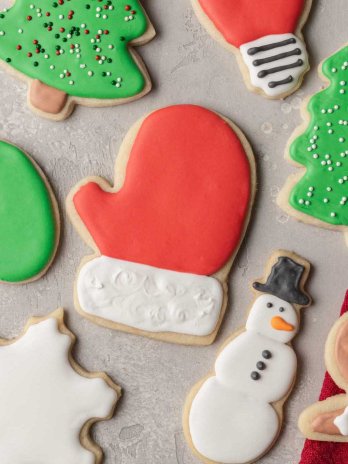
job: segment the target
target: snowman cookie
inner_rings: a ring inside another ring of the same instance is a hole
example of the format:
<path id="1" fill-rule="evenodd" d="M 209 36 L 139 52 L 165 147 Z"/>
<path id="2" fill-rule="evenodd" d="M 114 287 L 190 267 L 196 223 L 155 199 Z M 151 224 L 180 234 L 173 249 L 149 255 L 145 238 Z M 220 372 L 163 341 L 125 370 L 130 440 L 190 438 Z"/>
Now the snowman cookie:
<path id="1" fill-rule="evenodd" d="M 75 287 L 75 302 L 77 310 L 88 319 L 107 327 L 176 343 L 193 344 L 209 344 L 213 342 L 223 318 L 227 303 L 227 277 L 246 230 L 249 219 L 255 191 L 255 171 L 253 154 L 245 137 L 233 123 L 219 115 L 202 107 L 191 105 L 177 105 L 155 111 L 136 123 L 128 133 L 121 147 L 116 163 L 115 186 L 111 186 L 101 178 L 88 178 L 79 183 L 68 196 L 67 208 L 72 221 L 88 244 L 95 250 L 95 254 L 84 259 L 79 269 Z"/>
<path id="2" fill-rule="evenodd" d="M 13 284 L 30 282 L 39 278 L 46 272 L 53 260 L 56 252 L 59 240 L 60 224 L 57 203 L 51 188 L 41 170 L 29 156 L 17 147 L 4 141 L 0 141 L 0 282 Z"/>
<path id="3" fill-rule="evenodd" d="M 331 330 L 328 337 L 325 348 L 325 362 L 328 372 L 337 386 L 345 392 L 318 402 L 307 408 L 301 415 L 299 419 L 299 427 L 302 433 L 308 438 L 312 440 L 335 442 L 348 442 L 348 336 L 348 314 L 344 314 L 334 325 Z"/>
<path id="4" fill-rule="evenodd" d="M 245 83 L 250 90 L 272 99 L 279 99 L 284 98 L 294 92 L 300 87 L 304 75 L 309 69 L 308 55 L 301 31 L 307 19 L 311 6 L 312 0 L 265 0 L 261 1 L 249 0 L 192 0 L 194 9 L 200 21 L 212 36 L 236 55 Z"/>
<path id="5" fill-rule="evenodd" d="M 30 108 L 41 116 L 56 120 L 62 120 L 69 116 L 76 104 L 101 107 L 117 105 L 140 98 L 151 90 L 151 81 L 144 64 L 133 47 L 145 44 L 155 36 L 155 31 L 139 0 L 62 0 L 49 2 L 45 0 L 13 0 L 13 5 L 8 9 L 0 11 L 0 64 L 12 74 L 29 83 L 28 102 Z"/>
<path id="6" fill-rule="evenodd" d="M 94 423 L 111 418 L 122 390 L 104 373 L 90 373 L 81 368 L 72 357 L 71 352 L 76 337 L 65 326 L 63 318 L 63 310 L 59 309 L 46 317 L 30 319 L 22 336 L 14 340 L 0 340 L 0 407 L 1 411 L 0 422 L 1 464 L 21 464 L 25 463 L 46 464 L 101 464 L 103 460 L 103 452 L 88 434 Z"/>
<path id="7" fill-rule="evenodd" d="M 291 391 L 295 381 L 297 366 L 296 355 L 290 343 L 299 330 L 300 320 L 300 309 L 309 305 L 311 301 L 304 288 L 310 269 L 309 263 L 293 253 L 278 250 L 272 255 L 267 267 L 267 278 L 265 283 L 254 282 L 253 287 L 256 292 L 255 298 L 248 316 L 245 328 L 232 335 L 223 346 L 215 364 L 215 372 L 194 386 L 187 398 L 184 410 L 183 422 L 185 435 L 189 444 L 197 456 L 205 463 L 243 464 L 255 462 L 273 446 L 280 432 L 283 418 L 283 406 Z"/>

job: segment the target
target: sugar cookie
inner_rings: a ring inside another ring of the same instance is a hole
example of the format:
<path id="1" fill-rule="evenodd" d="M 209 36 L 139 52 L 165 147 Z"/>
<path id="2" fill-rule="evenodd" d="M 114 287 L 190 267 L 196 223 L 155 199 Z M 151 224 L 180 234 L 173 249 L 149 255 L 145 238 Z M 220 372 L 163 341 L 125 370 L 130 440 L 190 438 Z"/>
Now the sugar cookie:
<path id="1" fill-rule="evenodd" d="M 147 43 L 154 37 L 155 32 L 139 0 L 78 0 L 63 0 L 50 2 L 38 0 L 31 3 L 26 0 L 16 0 L 12 7 L 0 13 L 0 62 L 8 70 L 29 83 L 28 104 L 39 115 L 56 120 L 64 119 L 70 115 L 76 104 L 91 106 L 113 106 L 140 98 L 151 90 L 151 82 L 145 66 L 132 47 Z"/>
<path id="2" fill-rule="evenodd" d="M 347 79 L 348 67 L 348 47 L 347 45 L 323 62 L 320 68 L 320 75 L 329 85 L 326 89 L 312 96 L 303 107 L 304 124 L 297 129 L 290 140 L 286 151 L 286 155 L 290 162 L 297 166 L 302 168 L 300 172 L 289 177 L 278 198 L 279 205 L 289 214 L 301 221 L 318 226 L 342 231 L 345 235 L 348 246 L 348 162 L 347 129 L 348 122 L 346 111 L 348 100 L 348 83 Z"/>
<path id="3" fill-rule="evenodd" d="M 37 279 L 45 273 L 54 259 L 58 244 L 60 231 L 60 224 L 57 203 L 51 188 L 41 170 L 29 156 L 17 147 L 4 141 L 0 141 L 0 282 L 15 283 L 26 283 Z"/>
<path id="4" fill-rule="evenodd" d="M 239 129 L 220 115 L 201 107 L 190 105 L 178 105 L 155 111 L 135 124 L 128 133 L 121 147 L 116 164 L 116 180 L 113 188 L 102 178 L 88 178 L 79 183 L 68 196 L 67 206 L 70 217 L 84 239 L 97 252 L 82 262 L 75 286 L 75 300 L 78 311 L 84 316 L 104 326 L 177 343 L 194 344 L 208 344 L 213 342 L 225 312 L 227 301 L 227 276 L 246 230 L 255 191 L 255 174 L 253 154 L 247 141 Z"/>
<path id="5" fill-rule="evenodd" d="M 104 373 L 90 373 L 81 368 L 72 357 L 71 352 L 76 337 L 66 328 L 63 319 L 63 310 L 57 310 L 47 317 L 30 319 L 22 336 L 14 340 L 0 340 L 0 364 L 1 368 L 0 385 L 0 444 L 2 464 L 22 464 L 26 462 L 52 464 L 101 464 L 103 456 L 102 451 L 89 435 L 92 425 L 99 421 L 111 418 L 121 391 Z"/>
<path id="6" fill-rule="evenodd" d="M 199 19 L 214 39 L 221 43 L 236 55 L 245 83 L 250 90 L 272 99 L 284 98 L 294 92 L 300 87 L 304 75 L 309 69 L 308 55 L 301 31 L 307 19 L 311 6 L 312 0 L 264 0 L 260 1 L 250 0 L 192 0 L 193 7 Z"/>
<path id="7" fill-rule="evenodd" d="M 280 250 L 272 254 L 266 269 L 267 282 L 254 282 L 253 287 L 256 294 L 247 319 L 245 328 L 233 334 L 224 345 L 215 363 L 215 372 L 194 386 L 187 398 L 184 410 L 183 422 L 185 435 L 190 446 L 198 457 L 205 463 L 242 464 L 255 462 L 273 446 L 280 432 L 283 419 L 283 405 L 290 394 L 296 378 L 297 364 L 296 355 L 291 346 L 291 341 L 298 332 L 300 324 L 300 309 L 309 305 L 311 301 L 304 288 L 310 269 L 309 263 L 293 253 Z"/>
<path id="8" fill-rule="evenodd" d="M 299 419 L 299 428 L 306 437 L 313 440 L 336 442 L 348 442 L 348 365 L 347 361 L 348 357 L 348 314 L 344 314 L 334 325 L 331 330 L 327 339 L 325 349 L 325 364 L 328 372 L 337 386 L 345 392 L 328 398 L 324 401 L 320 401 L 307 408 L 301 415 Z"/>

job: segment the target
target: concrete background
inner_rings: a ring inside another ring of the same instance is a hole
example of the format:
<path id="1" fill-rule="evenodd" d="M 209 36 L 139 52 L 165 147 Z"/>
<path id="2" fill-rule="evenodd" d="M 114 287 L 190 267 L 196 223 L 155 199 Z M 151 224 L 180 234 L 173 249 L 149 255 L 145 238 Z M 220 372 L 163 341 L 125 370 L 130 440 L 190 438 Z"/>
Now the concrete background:
<path id="1" fill-rule="evenodd" d="M 243 324 L 245 313 L 252 298 L 249 282 L 262 275 L 264 265 L 272 250 L 279 248 L 294 250 L 312 262 L 313 270 L 308 288 L 314 299 L 314 305 L 303 314 L 302 329 L 294 344 L 300 364 L 296 387 L 286 406 L 284 428 L 279 441 L 267 456 L 260 460 L 261 464 L 297 463 L 304 441 L 297 428 L 297 418 L 302 409 L 317 399 L 324 374 L 323 355 L 324 342 L 331 325 L 337 317 L 348 283 L 347 262 L 348 252 L 342 235 L 298 223 L 283 213 L 277 206 L 275 200 L 279 190 L 292 168 L 282 159 L 285 145 L 294 128 L 301 122 L 299 108 L 304 97 L 319 90 L 322 84 L 315 70 L 321 61 L 347 41 L 348 0 L 315 0 L 311 16 L 305 31 L 306 41 L 309 47 L 312 68 L 301 90 L 285 101 L 268 101 L 246 91 L 235 58 L 210 38 L 194 16 L 189 0 L 143 0 L 144 5 L 158 32 L 157 38 L 140 50 L 153 78 L 154 89 L 150 95 L 139 101 L 120 107 L 97 109 L 78 107 L 73 116 L 63 123 L 53 123 L 34 116 L 26 106 L 26 86 L 1 71 L 0 136 L 20 146 L 33 156 L 45 171 L 53 186 L 60 204 L 63 221 L 63 235 L 58 255 L 48 274 L 36 283 L 17 287 L 2 285 L 0 289 L 0 337 L 16 337 L 30 315 L 45 315 L 59 306 L 65 307 L 68 325 L 79 338 L 74 357 L 88 370 L 104 370 L 124 388 L 124 395 L 113 420 L 99 424 L 95 429 L 95 438 L 105 450 L 105 464 L 197 464 L 183 437 L 181 422 L 182 407 L 187 393 L 194 383 L 211 371 L 219 347 L 228 335 Z M 167 105 L 186 102 L 200 104 L 218 111 L 235 121 L 247 135 L 253 146 L 258 168 L 259 190 L 250 227 L 230 277 L 230 306 L 216 343 L 206 348 L 174 346 L 101 328 L 86 321 L 75 312 L 72 299 L 73 280 L 80 258 L 90 253 L 65 216 L 64 200 L 71 187 L 83 177 L 94 174 L 104 176 L 112 182 L 114 163 L 118 148 L 129 127 L 140 117 L 151 110 Z M 7 2 L 0 0 L 0 7 Z"/>

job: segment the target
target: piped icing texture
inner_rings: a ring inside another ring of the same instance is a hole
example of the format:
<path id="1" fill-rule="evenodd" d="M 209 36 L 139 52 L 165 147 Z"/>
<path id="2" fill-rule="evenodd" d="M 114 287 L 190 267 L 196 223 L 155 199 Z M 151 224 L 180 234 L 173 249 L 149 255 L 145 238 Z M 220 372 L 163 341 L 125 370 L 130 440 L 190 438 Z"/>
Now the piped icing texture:
<path id="1" fill-rule="evenodd" d="M 278 97 L 295 89 L 299 84 L 300 79 L 308 68 L 308 56 L 304 42 L 293 34 L 272 35 L 266 36 L 241 46 L 240 51 L 243 59 L 249 70 L 251 84 L 255 87 L 260 88 L 268 97 Z"/>
<path id="2" fill-rule="evenodd" d="M 50 196 L 44 181 L 29 158 L 18 148 L 0 140 L 0 281 L 19 282 L 31 279 L 41 272 L 49 263 L 53 256 L 57 237 L 55 215 Z"/>
<path id="3" fill-rule="evenodd" d="M 249 160 L 240 139 L 227 122 L 217 114 L 198 106 L 180 105 L 165 108 L 154 112 L 145 119 L 140 128 L 130 153 L 123 187 L 116 193 L 106 192 L 97 184 L 90 182 L 80 187 L 73 198 L 75 208 L 94 240 L 101 254 L 111 257 L 175 271 L 204 275 L 213 274 L 223 266 L 238 247 L 244 232 L 251 199 L 251 176 Z"/>
<path id="4" fill-rule="evenodd" d="M 289 198 L 290 205 L 297 210 L 329 224 L 337 226 L 348 226 L 348 120 L 347 115 L 348 93 L 348 47 L 344 47 L 324 62 L 322 69 L 324 76 L 330 80 L 330 86 L 312 97 L 307 107 L 310 117 L 310 121 L 306 129 L 292 144 L 290 148 L 290 157 L 295 161 L 306 167 L 306 172 L 293 189 Z"/>
<path id="5" fill-rule="evenodd" d="M 228 43 L 238 48 L 243 44 L 247 43 L 268 35 L 277 34 L 291 33 L 295 32 L 300 18 L 301 18 L 307 0 L 264 0 L 260 1 L 250 0 L 197 0 L 205 13 L 223 36 Z"/>
<path id="6" fill-rule="evenodd" d="M 211 277 L 174 272 L 143 265 L 101 256 L 90 261 L 81 269 L 77 281 L 77 293 L 80 306 L 86 313 L 110 321 L 153 332 L 171 332 L 202 336 L 208 335 L 213 332 L 219 320 L 223 297 L 223 290 L 219 281 Z"/>
<path id="7" fill-rule="evenodd" d="M 128 98 L 140 93 L 145 85 L 145 79 L 129 51 L 129 44 L 147 31 L 148 21 L 138 0 L 59 0 L 55 1 L 33 0 L 32 3 L 26 0 L 17 0 L 11 8 L 0 13 L 0 58 L 15 69 L 31 78 L 39 80 L 70 95 L 87 98 L 108 99 Z"/>

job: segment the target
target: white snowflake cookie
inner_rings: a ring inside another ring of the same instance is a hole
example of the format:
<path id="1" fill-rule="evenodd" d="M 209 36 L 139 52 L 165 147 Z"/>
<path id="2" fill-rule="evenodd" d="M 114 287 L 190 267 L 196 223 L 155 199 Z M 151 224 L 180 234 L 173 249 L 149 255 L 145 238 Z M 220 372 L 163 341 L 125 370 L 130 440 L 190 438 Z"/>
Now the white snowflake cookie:
<path id="1" fill-rule="evenodd" d="M 101 464 L 103 455 L 98 445 L 93 442 L 89 434 L 91 426 L 98 421 L 111 418 L 117 401 L 121 393 L 120 389 L 105 373 L 89 373 L 80 367 L 71 356 L 71 350 L 76 338 L 66 327 L 63 320 L 64 313 L 61 309 L 44 318 L 31 318 L 22 335 L 14 340 L 0 339 L 0 364 L 1 368 L 0 383 L 0 455 L 2 464 L 21 464 L 25 463 L 46 464 Z"/>

